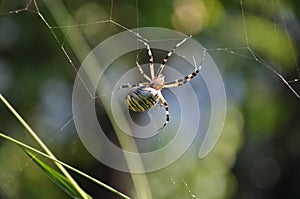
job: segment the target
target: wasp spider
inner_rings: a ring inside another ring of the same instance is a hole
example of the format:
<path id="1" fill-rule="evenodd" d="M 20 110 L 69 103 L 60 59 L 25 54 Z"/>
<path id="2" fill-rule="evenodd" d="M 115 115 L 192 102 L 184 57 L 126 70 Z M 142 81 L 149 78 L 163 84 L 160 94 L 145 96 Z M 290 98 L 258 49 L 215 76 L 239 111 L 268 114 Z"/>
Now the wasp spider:
<path id="1" fill-rule="evenodd" d="M 149 58 L 150 72 L 151 77 L 144 73 L 144 72 L 137 60 L 136 64 L 141 74 L 148 82 L 144 82 L 135 84 L 125 84 L 120 86 L 119 89 L 126 88 L 133 88 L 126 94 L 125 101 L 129 109 L 136 112 L 142 112 L 147 110 L 151 108 L 155 105 L 160 101 L 161 102 L 160 106 L 165 106 L 165 112 L 166 118 L 164 123 L 159 130 L 163 129 L 167 125 L 169 121 L 169 110 L 168 104 L 161 92 L 162 89 L 167 88 L 177 87 L 182 85 L 188 82 L 194 78 L 199 72 L 202 66 L 205 56 L 206 49 L 204 50 L 201 62 L 198 68 L 194 59 L 194 66 L 195 68 L 193 72 L 180 79 L 175 80 L 170 82 L 165 82 L 162 73 L 165 66 L 167 62 L 169 57 L 174 53 L 176 49 L 186 41 L 190 37 L 187 37 L 175 45 L 175 46 L 166 56 L 163 60 L 155 75 L 154 66 L 154 61 L 152 52 L 148 43 L 142 40 L 138 40 L 143 43 L 147 49 L 148 54 Z"/>

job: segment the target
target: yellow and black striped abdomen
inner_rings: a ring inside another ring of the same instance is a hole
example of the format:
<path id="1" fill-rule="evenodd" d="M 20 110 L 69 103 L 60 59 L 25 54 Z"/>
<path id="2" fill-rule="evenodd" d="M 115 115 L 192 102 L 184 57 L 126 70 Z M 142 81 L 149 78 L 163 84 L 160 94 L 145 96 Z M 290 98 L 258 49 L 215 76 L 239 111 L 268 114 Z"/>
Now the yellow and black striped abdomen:
<path id="1" fill-rule="evenodd" d="M 159 100 L 158 91 L 150 87 L 142 86 L 141 86 L 130 91 L 127 95 L 125 99 L 128 106 L 130 110 L 137 112 L 142 112 L 147 110 L 154 106 Z"/>

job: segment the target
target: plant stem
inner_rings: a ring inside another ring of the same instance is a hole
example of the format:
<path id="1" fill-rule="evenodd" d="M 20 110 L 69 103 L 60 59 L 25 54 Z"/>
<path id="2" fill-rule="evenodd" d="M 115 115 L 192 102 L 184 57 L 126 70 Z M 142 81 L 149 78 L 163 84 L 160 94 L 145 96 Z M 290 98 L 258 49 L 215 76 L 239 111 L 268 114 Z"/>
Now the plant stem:
<path id="1" fill-rule="evenodd" d="M 113 188 L 96 179 L 73 167 L 61 161 L 46 154 L 34 148 L 19 141 L 4 134 L 0 133 L 0 137 L 2 137 L 20 146 L 35 152 L 57 163 L 69 169 L 90 180 L 103 187 L 120 196 L 126 199 L 130 199 L 131 198 Z"/>
<path id="2" fill-rule="evenodd" d="M 18 113 L 3 96 L 0 92 L 0 99 L 5 105 L 12 113 L 23 126 L 27 131 L 41 147 L 53 160 L 57 160 L 55 156 L 54 155 L 42 141 L 36 134 L 32 129 Z M 76 182 L 62 165 L 57 162 L 54 162 L 61 171 L 69 180 L 73 185 L 74 187 L 80 194 L 84 199 L 87 199 L 86 193 L 84 192 Z"/>
<path id="3" fill-rule="evenodd" d="M 79 61 L 81 62 L 91 50 L 89 46 L 86 41 L 82 35 L 80 30 L 76 26 L 72 26 L 72 31 L 62 28 L 62 32 L 67 40 Z M 64 26 L 67 24 L 76 24 L 69 12 L 66 8 L 62 0 L 43 0 L 43 1 L 56 22 L 59 26 Z M 151 199 L 152 197 L 151 191 L 146 174 L 142 173 L 138 174 L 130 173 L 134 186 L 138 198 L 144 198 Z M 124 133 L 119 131 L 116 124 L 113 122 L 113 126 L 122 147 L 126 145 L 131 147 L 133 153 L 139 153 L 133 138 L 127 138 L 121 135 Z M 124 154 L 126 161 L 130 171 L 135 167 L 143 168 L 142 158 L 138 157 L 133 160 Z M 74 65 L 68 54 L 60 43 L 56 36 L 51 27 L 43 16 L 39 12 L 39 15 L 44 22 L 52 33 L 52 34 L 60 45 L 63 52 L 68 59 L 75 71 L 78 72 Z M 99 77 L 94 77 L 93 71 L 85 71 L 90 79 L 97 78 Z M 92 60 L 93 65 L 101 66 L 96 58 Z M 90 91 L 86 86 L 87 92 L 91 95 L 91 99 L 94 95 L 94 93 L 90 93 Z M 111 19 L 107 21 L 117 25 Z M 104 105 L 106 109 L 110 106 Z M 82 82 L 85 86 L 85 83 L 82 79 Z M 105 78 L 101 79 L 106 82 Z M 38 8 L 37 4 L 35 8 Z M 111 115 L 108 116 L 111 118 Z"/>

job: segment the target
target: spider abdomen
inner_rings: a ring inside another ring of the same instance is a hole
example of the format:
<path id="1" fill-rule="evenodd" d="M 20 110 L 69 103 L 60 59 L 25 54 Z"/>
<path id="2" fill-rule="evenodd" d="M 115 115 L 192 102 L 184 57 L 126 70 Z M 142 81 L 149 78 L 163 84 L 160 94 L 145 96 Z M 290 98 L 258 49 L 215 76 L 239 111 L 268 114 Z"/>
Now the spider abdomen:
<path id="1" fill-rule="evenodd" d="M 136 112 L 142 112 L 147 110 L 151 108 L 158 102 L 160 98 L 159 99 L 158 91 L 150 87 L 144 86 L 139 87 L 135 88 L 129 92 L 126 96 L 125 101 L 126 99 L 126 103 L 129 109 Z"/>

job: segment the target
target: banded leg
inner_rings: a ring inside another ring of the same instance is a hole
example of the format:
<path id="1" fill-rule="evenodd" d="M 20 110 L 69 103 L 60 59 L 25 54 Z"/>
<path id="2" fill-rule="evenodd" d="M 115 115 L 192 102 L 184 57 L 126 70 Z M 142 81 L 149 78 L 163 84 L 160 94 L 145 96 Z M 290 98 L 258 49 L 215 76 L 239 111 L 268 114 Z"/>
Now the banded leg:
<path id="1" fill-rule="evenodd" d="M 146 46 L 147 50 L 147 52 L 149 57 L 150 71 L 151 75 L 151 79 L 154 79 L 154 61 L 152 52 L 150 48 L 149 44 L 144 41 L 140 39 L 137 40 L 141 42 Z"/>
<path id="2" fill-rule="evenodd" d="M 183 44 L 189 37 L 185 38 L 183 40 L 176 44 L 174 48 L 170 51 L 169 52 L 165 58 L 163 60 L 156 74 L 156 77 L 158 77 L 162 72 L 167 62 L 169 57 L 171 57 L 171 56 L 179 46 Z"/>
<path id="3" fill-rule="evenodd" d="M 148 82 L 144 82 L 144 83 L 129 84 L 124 84 L 118 87 L 118 90 L 126 88 L 131 88 L 143 86 L 147 86 L 150 84 Z"/>
<path id="4" fill-rule="evenodd" d="M 201 69 L 205 58 L 206 53 L 206 49 L 204 49 L 203 54 L 201 61 L 201 62 L 198 68 L 196 66 L 196 62 L 193 56 L 195 70 L 193 71 L 195 72 L 193 72 L 181 79 L 178 79 L 174 81 L 168 82 L 165 83 L 163 87 L 164 88 L 168 88 L 181 86 L 181 85 L 185 84 L 191 80 L 196 76 L 197 76 L 197 75 Z"/>
<path id="5" fill-rule="evenodd" d="M 165 122 L 161 128 L 157 130 L 159 131 L 163 129 L 169 122 L 169 112 L 168 108 L 169 109 L 167 101 L 165 99 L 160 91 L 159 92 L 158 94 L 162 104 L 165 108 L 165 112 L 166 118 Z"/>
<path id="6" fill-rule="evenodd" d="M 142 76 L 150 82 L 151 80 L 151 78 L 147 75 L 145 74 L 142 68 L 138 62 L 139 61 L 136 61 L 136 65 L 137 65 Z"/>

